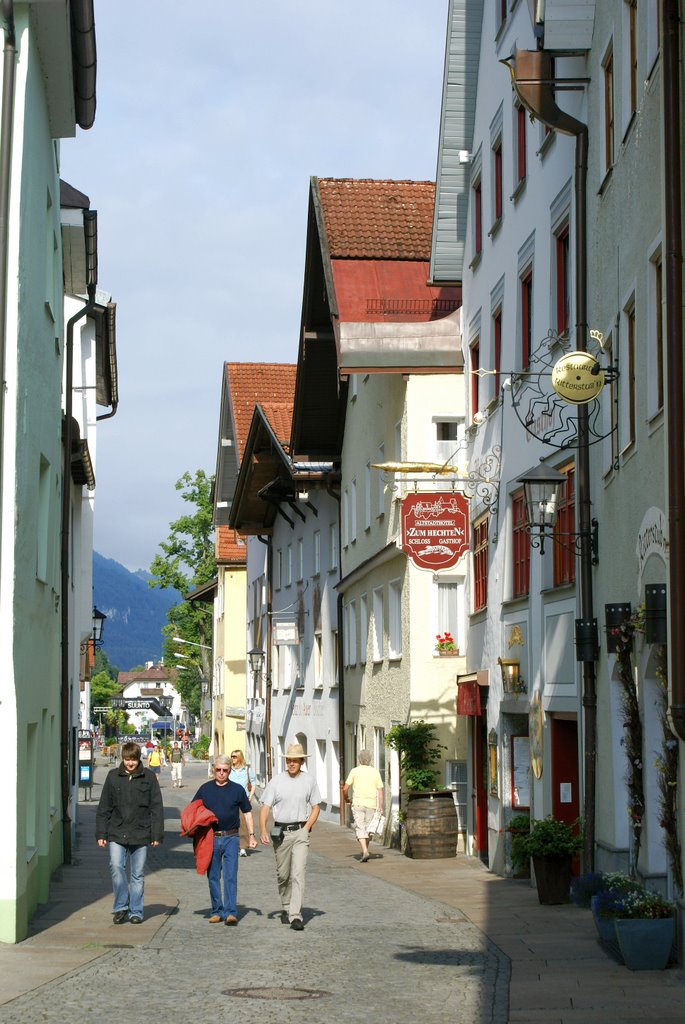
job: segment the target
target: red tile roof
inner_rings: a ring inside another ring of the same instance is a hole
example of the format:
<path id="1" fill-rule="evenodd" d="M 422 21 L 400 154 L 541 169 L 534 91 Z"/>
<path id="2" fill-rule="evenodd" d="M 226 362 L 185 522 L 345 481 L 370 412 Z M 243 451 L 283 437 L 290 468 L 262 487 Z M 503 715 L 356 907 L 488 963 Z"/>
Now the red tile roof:
<path id="1" fill-rule="evenodd" d="M 220 525 L 216 527 L 215 540 L 215 548 L 217 561 L 221 563 L 238 564 L 246 564 L 246 542 L 237 532 L 226 525 Z"/>
<path id="2" fill-rule="evenodd" d="M 297 368 L 295 364 L 265 363 L 226 363 L 227 382 L 232 408 L 238 462 L 242 461 L 245 446 L 256 403 L 261 405 L 279 441 L 283 444 L 289 444 L 290 438 L 296 372 Z"/>
<path id="3" fill-rule="evenodd" d="M 435 184 L 429 181 L 332 179 L 320 178 L 318 184 L 331 259 L 384 259 L 430 261 L 435 193 Z"/>

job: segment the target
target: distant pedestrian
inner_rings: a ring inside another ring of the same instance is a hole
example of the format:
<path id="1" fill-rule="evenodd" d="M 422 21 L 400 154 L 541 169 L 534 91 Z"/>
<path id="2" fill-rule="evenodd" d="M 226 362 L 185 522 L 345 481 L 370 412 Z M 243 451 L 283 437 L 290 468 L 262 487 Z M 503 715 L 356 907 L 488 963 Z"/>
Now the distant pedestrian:
<path id="1" fill-rule="evenodd" d="M 141 765 L 141 748 L 133 741 L 122 745 L 122 760 L 120 766 L 109 771 L 103 786 L 96 817 L 96 836 L 98 845 L 103 848 L 109 845 L 110 868 L 114 895 L 113 924 L 123 924 L 127 919 L 134 924 L 141 924 L 144 912 L 144 872 L 148 844 L 156 848 L 164 839 L 164 810 L 159 786 L 152 772 Z M 127 861 L 131 880 L 127 878 Z"/>
<path id="2" fill-rule="evenodd" d="M 193 799 L 193 803 L 200 801 L 203 806 L 215 815 L 212 858 L 207 872 L 212 912 L 208 922 L 234 926 L 238 924 L 237 911 L 237 875 L 238 871 L 240 810 L 244 812 L 249 832 L 249 846 L 253 849 L 257 846 L 250 803 L 243 786 L 229 780 L 230 760 L 226 755 L 219 755 L 214 759 L 213 766 L 214 779 L 201 785 Z"/>
<path id="3" fill-rule="evenodd" d="M 231 754 L 231 767 L 230 780 L 243 786 L 251 803 L 254 796 L 256 779 L 250 765 L 246 763 L 243 753 L 239 750 L 234 750 Z M 244 814 L 240 811 L 240 857 L 246 857 L 249 836 Z"/>
<path id="4" fill-rule="evenodd" d="M 345 802 L 351 802 L 356 835 L 362 851 L 361 862 L 367 862 L 369 858 L 368 846 L 369 838 L 369 826 L 375 813 L 382 814 L 383 810 L 384 791 L 383 782 L 377 769 L 371 765 L 372 756 L 369 750 L 360 750 L 358 756 L 358 765 L 350 771 L 343 788 Z M 350 801 L 349 792 L 351 787 L 354 795 Z"/>
<path id="5" fill-rule="evenodd" d="M 261 797 L 260 822 L 260 841 L 267 846 L 273 839 L 278 887 L 281 900 L 281 923 L 290 923 L 292 930 L 303 931 L 302 907 L 305 885 L 305 873 L 310 841 L 310 832 L 320 813 L 321 796 L 315 780 L 307 773 L 302 772 L 306 755 L 301 744 L 290 744 L 285 753 L 286 771 L 269 780 Z M 273 811 L 274 827 L 270 837 L 267 831 L 267 821 L 269 810 Z"/>
<path id="6" fill-rule="evenodd" d="M 182 788 L 183 770 L 185 763 L 185 757 L 183 751 L 180 747 L 178 742 L 176 741 L 170 751 L 168 760 L 170 764 L 173 788 Z"/>
<path id="7" fill-rule="evenodd" d="M 162 747 L 161 746 L 158 741 L 150 752 L 148 758 L 148 769 L 156 776 L 158 783 L 160 782 L 161 770 L 162 765 L 166 764 Z"/>

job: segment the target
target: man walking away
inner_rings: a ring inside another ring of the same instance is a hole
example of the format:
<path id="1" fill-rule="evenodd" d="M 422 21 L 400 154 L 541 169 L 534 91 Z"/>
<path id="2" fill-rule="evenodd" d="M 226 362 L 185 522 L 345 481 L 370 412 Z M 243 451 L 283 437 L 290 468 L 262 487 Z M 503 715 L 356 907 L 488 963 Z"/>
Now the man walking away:
<path id="1" fill-rule="evenodd" d="M 277 879 L 282 908 L 280 921 L 297 931 L 303 931 L 302 908 L 305 884 L 305 872 L 310 840 L 310 832 L 319 815 L 321 798 L 316 782 L 309 774 L 301 772 L 306 755 L 301 744 L 291 744 L 285 753 L 286 771 L 271 779 L 261 796 L 260 821 L 260 840 L 265 846 L 271 842 L 267 829 L 268 810 L 273 810 L 274 826 L 272 833 L 276 863 Z"/>
<path id="2" fill-rule="evenodd" d="M 134 924 L 142 924 L 144 909 L 144 871 L 148 844 L 157 847 L 164 839 L 164 814 L 160 788 L 154 774 L 141 764 L 141 749 L 134 741 L 122 745 L 122 760 L 120 766 L 108 772 L 101 794 L 96 817 L 96 836 L 98 845 L 103 848 L 109 845 L 110 868 L 114 893 L 113 924 L 123 924 L 127 919 Z M 127 876 L 127 862 L 131 880 Z"/>
<path id="3" fill-rule="evenodd" d="M 169 758 L 173 788 L 182 788 L 183 768 L 185 764 L 185 758 L 184 753 L 177 740 L 171 749 Z"/>

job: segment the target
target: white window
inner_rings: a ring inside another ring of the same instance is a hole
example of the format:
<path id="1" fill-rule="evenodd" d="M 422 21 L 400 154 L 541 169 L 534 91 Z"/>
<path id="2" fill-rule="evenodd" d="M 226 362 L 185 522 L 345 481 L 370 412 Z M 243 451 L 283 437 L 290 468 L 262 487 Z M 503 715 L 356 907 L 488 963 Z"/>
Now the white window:
<path id="1" fill-rule="evenodd" d="M 371 523 L 371 489 L 372 485 L 371 476 L 371 465 L 368 461 L 365 466 L 364 477 L 364 530 L 370 529 Z"/>
<path id="2" fill-rule="evenodd" d="M 460 832 L 466 832 L 467 792 L 467 766 L 466 761 L 448 760 L 445 763 L 445 784 L 447 789 L 451 789 L 454 793 L 458 820 L 458 828 Z"/>
<path id="3" fill-rule="evenodd" d="M 385 742 L 385 732 L 384 728 L 374 727 L 374 763 L 381 776 L 381 779 L 385 780 L 386 751 Z"/>
<path id="4" fill-rule="evenodd" d="M 282 550 L 278 549 L 275 553 L 274 560 L 274 586 L 275 590 L 280 590 L 282 583 Z"/>
<path id="5" fill-rule="evenodd" d="M 446 417 L 434 418 L 435 432 L 434 444 L 436 462 L 443 464 L 451 461 L 458 462 L 458 447 L 465 439 L 465 426 L 463 418 Z"/>
<path id="6" fill-rule="evenodd" d="M 304 574 L 304 542 L 301 537 L 297 542 L 297 580 L 299 581 L 303 580 Z"/>
<path id="7" fill-rule="evenodd" d="M 291 660 L 291 674 L 293 687 L 297 689 L 303 689 L 305 684 L 304 677 L 304 664 L 302 643 L 298 645 L 290 645 L 289 648 Z"/>
<path id="8" fill-rule="evenodd" d="M 355 543 L 357 534 L 357 486 L 356 477 L 351 480 L 350 495 L 350 541 Z"/>
<path id="9" fill-rule="evenodd" d="M 323 684 L 323 653 L 322 634 L 319 632 L 314 634 L 314 682 L 315 688 L 321 688 Z"/>
<path id="10" fill-rule="evenodd" d="M 331 641 L 329 654 L 330 662 L 330 672 L 331 686 L 337 686 L 339 682 L 338 669 L 339 671 L 339 637 L 338 630 L 331 630 Z"/>
<path id="11" fill-rule="evenodd" d="M 273 645 L 272 650 L 272 687 L 274 690 L 283 686 L 284 670 L 284 660 L 281 656 L 282 648 L 278 645 Z"/>
<path id="12" fill-rule="evenodd" d="M 348 665 L 357 665 L 357 646 L 356 623 L 356 601 L 351 601 L 348 606 L 348 621 L 347 625 L 348 639 Z"/>
<path id="13" fill-rule="evenodd" d="M 380 517 L 384 515 L 385 509 L 385 491 L 384 474 L 382 470 L 377 470 L 378 475 L 377 478 L 378 483 L 377 496 L 377 516 Z M 385 462 L 385 448 L 384 444 L 380 444 L 378 448 L 377 463 L 381 464 Z"/>
<path id="14" fill-rule="evenodd" d="M 345 549 L 348 545 L 349 541 L 349 493 L 347 489 L 345 489 L 342 496 L 342 510 L 341 514 L 342 518 L 342 544 Z"/>
<path id="15" fill-rule="evenodd" d="M 367 658 L 368 630 L 368 600 L 366 594 L 362 594 L 360 598 L 360 662 L 365 665 Z"/>
<path id="16" fill-rule="evenodd" d="M 649 259 L 647 325 L 648 347 L 647 369 L 648 373 L 648 415 L 651 419 L 664 408 L 664 369 L 663 272 L 661 244 L 652 249 Z"/>
<path id="17" fill-rule="evenodd" d="M 402 603 L 401 599 L 402 593 L 402 585 L 400 580 L 394 580 L 389 585 L 389 611 L 388 634 L 388 653 L 390 659 L 399 659 L 402 655 Z"/>
<path id="18" fill-rule="evenodd" d="M 462 626 L 463 618 L 464 585 L 462 579 L 454 579 L 450 580 L 441 580 L 436 583 L 437 591 L 437 613 L 435 633 L 441 635 L 447 632 L 451 634 L 458 649 L 464 654 L 464 638 Z"/>
<path id="19" fill-rule="evenodd" d="M 382 588 L 376 588 L 373 592 L 373 657 L 375 662 L 379 662 L 383 660 L 384 656 L 384 597 Z"/>
<path id="20" fill-rule="evenodd" d="M 287 545 L 286 562 L 286 580 L 285 585 L 289 587 L 292 583 L 293 563 L 293 557 L 292 544 Z"/>
<path id="21" fill-rule="evenodd" d="M 321 559 L 321 538 L 320 531 L 315 531 L 313 539 L 313 575 L 320 575 Z"/>
<path id="22" fill-rule="evenodd" d="M 338 534 L 337 523 L 332 523 L 329 527 L 329 570 L 334 572 L 338 567 Z"/>

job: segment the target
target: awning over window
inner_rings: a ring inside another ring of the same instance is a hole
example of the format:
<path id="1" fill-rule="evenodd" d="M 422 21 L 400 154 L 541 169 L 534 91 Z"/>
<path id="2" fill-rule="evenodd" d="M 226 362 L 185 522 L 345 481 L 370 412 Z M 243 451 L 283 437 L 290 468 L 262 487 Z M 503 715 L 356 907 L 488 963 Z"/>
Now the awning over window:
<path id="1" fill-rule="evenodd" d="M 467 716 L 481 716 L 480 687 L 476 681 L 466 681 L 458 684 L 457 705 L 457 714 Z"/>

